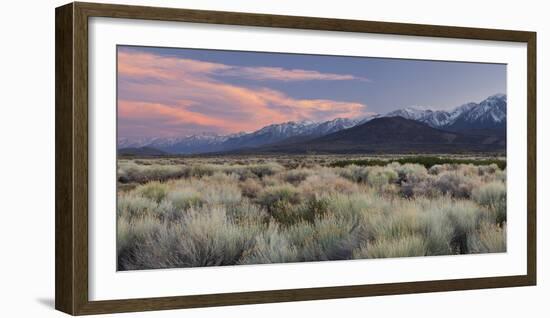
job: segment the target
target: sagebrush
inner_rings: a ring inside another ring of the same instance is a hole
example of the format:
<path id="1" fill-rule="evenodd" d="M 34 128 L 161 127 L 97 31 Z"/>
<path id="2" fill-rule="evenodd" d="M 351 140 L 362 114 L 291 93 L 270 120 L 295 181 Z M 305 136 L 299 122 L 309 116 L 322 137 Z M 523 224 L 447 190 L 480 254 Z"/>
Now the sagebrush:
<path id="1" fill-rule="evenodd" d="M 490 160 L 473 162 L 425 159 L 415 164 L 411 158 L 402 162 L 398 160 L 359 161 L 323 158 L 319 160 L 305 156 L 284 161 L 274 161 L 262 158 L 251 160 L 236 159 L 196 158 L 192 160 L 170 159 L 119 159 L 118 168 L 117 241 L 118 269 L 123 270 L 314 261 L 502 252 L 506 251 L 506 176 L 505 163 Z M 434 164 L 441 161 L 450 163 Z"/>

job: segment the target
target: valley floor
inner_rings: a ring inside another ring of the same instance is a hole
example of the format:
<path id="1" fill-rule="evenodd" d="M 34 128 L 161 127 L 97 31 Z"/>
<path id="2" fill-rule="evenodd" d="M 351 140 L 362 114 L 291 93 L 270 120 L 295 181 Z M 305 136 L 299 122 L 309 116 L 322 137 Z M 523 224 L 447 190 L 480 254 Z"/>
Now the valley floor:
<path id="1" fill-rule="evenodd" d="M 117 221 L 117 244 L 118 270 L 125 270 L 315 261 L 504 252 L 506 247 L 506 162 L 503 158 L 459 156 L 420 157 L 416 156 L 313 156 L 240 157 L 121 158 L 118 162 Z"/>

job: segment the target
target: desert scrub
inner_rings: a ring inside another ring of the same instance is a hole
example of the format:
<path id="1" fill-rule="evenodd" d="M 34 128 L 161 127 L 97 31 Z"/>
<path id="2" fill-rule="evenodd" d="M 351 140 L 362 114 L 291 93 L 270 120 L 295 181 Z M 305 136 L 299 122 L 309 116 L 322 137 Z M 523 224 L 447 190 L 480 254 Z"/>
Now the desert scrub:
<path id="1" fill-rule="evenodd" d="M 175 165 L 143 164 L 138 164 L 134 162 L 119 163 L 117 171 L 118 177 L 118 181 L 122 183 L 129 183 L 133 182 L 142 183 L 150 181 L 164 181 L 170 179 L 180 178 L 186 174 L 185 167 L 180 165 Z"/>
<path id="2" fill-rule="evenodd" d="M 171 202 L 175 209 L 186 210 L 192 207 L 199 207 L 206 202 L 205 201 L 201 193 L 197 190 L 193 188 L 177 188 L 167 193 L 166 199 Z"/>
<path id="3" fill-rule="evenodd" d="M 271 210 L 274 205 L 278 203 L 283 202 L 292 204 L 296 204 L 300 202 L 300 192 L 293 186 L 289 184 L 281 184 L 283 185 L 271 186 L 266 187 L 259 195 L 258 198 L 258 203 L 268 209 L 268 211 Z"/>
<path id="4" fill-rule="evenodd" d="M 411 236 L 406 236 L 394 238 L 384 238 L 368 243 L 353 251 L 354 258 L 384 258 L 407 257 L 423 256 L 427 255 L 426 243 L 424 242 L 423 238 L 417 235 L 413 235 Z"/>
<path id="5" fill-rule="evenodd" d="M 337 216 L 333 214 L 327 214 L 316 219 L 313 225 L 315 231 L 313 235 L 314 239 L 309 241 L 302 249 L 303 261 L 341 260 L 351 259 L 353 250 L 358 247 L 359 243 L 358 236 L 358 222 Z"/>
<path id="6" fill-rule="evenodd" d="M 396 182 L 398 179 L 398 173 L 390 167 L 372 167 L 368 169 L 367 182 L 370 186 L 380 190 L 386 185 Z"/>
<path id="7" fill-rule="evenodd" d="M 153 181 L 155 182 L 150 182 L 144 185 L 142 185 L 136 188 L 135 192 L 144 197 L 154 201 L 158 203 L 168 194 L 169 188 L 167 184 L 158 182 L 159 181 Z"/>
<path id="8" fill-rule="evenodd" d="M 220 167 L 215 165 L 207 164 L 199 164 L 197 165 L 193 165 L 186 167 L 185 172 L 186 177 L 192 177 L 201 178 L 205 176 L 210 176 L 219 171 Z"/>
<path id="9" fill-rule="evenodd" d="M 288 183 L 292 184 L 296 186 L 297 185 L 308 178 L 309 176 L 314 174 L 314 173 L 311 169 L 307 169 L 299 168 L 298 169 L 288 170 L 278 174 L 280 177 L 283 183 Z"/>
<path id="10" fill-rule="evenodd" d="M 233 220 L 238 224 L 246 226 L 248 224 L 268 224 L 269 220 L 269 215 L 264 208 L 261 207 L 248 201 L 242 201 L 240 204 L 227 207 L 227 216 Z"/>
<path id="11" fill-rule="evenodd" d="M 498 182 L 492 182 L 481 186 L 473 190 L 472 196 L 474 200 L 481 205 L 489 208 L 494 215 L 495 221 L 497 224 L 501 224 L 506 221 L 506 187 L 504 183 Z"/>
<path id="12" fill-rule="evenodd" d="M 440 212 L 446 215 L 453 229 L 453 235 L 450 244 L 454 251 L 459 254 L 466 254 L 470 252 L 470 247 L 468 243 L 469 238 L 474 234 L 479 221 L 483 212 L 480 208 L 468 201 L 461 201 L 448 206 L 443 206 Z"/>
<path id="13" fill-rule="evenodd" d="M 270 176 L 282 171 L 284 171 L 285 168 L 279 164 L 274 162 L 267 162 L 269 163 L 250 165 L 248 168 L 251 172 L 260 178 L 262 178 L 266 176 Z"/>
<path id="14" fill-rule="evenodd" d="M 299 261 L 299 256 L 297 248 L 289 243 L 287 236 L 279 230 L 278 226 L 274 224 L 271 224 L 266 231 L 256 237 L 255 243 L 251 249 L 246 251 L 243 256 L 239 261 L 240 264 L 255 264 L 278 263 L 295 262 Z"/>
<path id="15" fill-rule="evenodd" d="M 117 216 L 130 218 L 137 217 L 141 217 L 153 214 L 157 207 L 158 203 L 150 199 L 135 193 L 126 193 L 122 194 L 119 194 L 117 198 Z"/>
<path id="16" fill-rule="evenodd" d="M 119 270 L 333 260 L 364 258 L 443 255 L 506 251 L 506 171 L 496 163 L 483 165 L 452 162 L 440 162 L 429 167 L 421 163 L 401 162 L 390 158 L 380 159 L 379 165 L 356 165 L 330 166 L 337 158 L 309 156 L 289 157 L 186 158 L 164 158 L 141 160 L 120 160 L 118 168 L 119 177 L 126 176 L 126 188 L 117 192 L 117 242 L 118 266 Z"/>
<path id="17" fill-rule="evenodd" d="M 443 194 L 450 195 L 457 198 L 470 198 L 472 191 L 474 187 L 479 186 L 477 179 L 472 176 L 464 176 L 463 174 L 456 171 L 444 171 L 438 175 L 434 183 L 435 187 Z"/>
<path id="18" fill-rule="evenodd" d="M 483 222 L 480 226 L 477 232 L 473 235 L 469 237 L 469 244 L 471 253 L 499 253 L 506 252 L 506 227 L 497 225 L 491 223 Z"/>
<path id="19" fill-rule="evenodd" d="M 324 171 L 324 172 L 307 177 L 298 187 L 305 197 L 311 197 L 317 195 L 323 195 L 328 196 L 328 195 L 341 193 L 344 194 L 350 194 L 359 192 L 359 185 L 352 182 L 331 172 Z"/>
<path id="20" fill-rule="evenodd" d="M 232 183 L 222 183 L 215 182 L 207 184 L 209 185 L 202 190 L 202 195 L 205 201 L 210 204 L 215 205 L 224 205 L 228 206 L 237 204 L 241 201 L 242 197 L 241 190 L 236 184 Z"/>
<path id="21" fill-rule="evenodd" d="M 157 218 L 147 217 L 134 218 L 130 219 L 125 217 L 119 217 L 117 221 L 117 234 L 116 238 L 117 258 L 117 269 L 122 270 L 135 269 L 132 264 L 133 264 L 140 258 L 140 251 L 150 236 L 163 230 L 163 225 Z"/>
<path id="22" fill-rule="evenodd" d="M 263 188 L 262 183 L 258 180 L 254 178 L 248 178 L 238 184 L 241 189 L 242 195 L 249 198 L 256 198 Z"/>
<path id="23" fill-rule="evenodd" d="M 367 183 L 368 169 L 369 168 L 360 166 L 353 164 L 349 165 L 337 170 L 341 176 L 352 181 L 356 183 Z"/>
<path id="24" fill-rule="evenodd" d="M 430 176 L 423 179 L 419 179 L 407 181 L 403 181 L 400 186 L 399 192 L 404 198 L 422 197 L 420 196 L 433 198 L 439 196 L 443 193 L 436 187 L 434 178 Z"/>
<path id="25" fill-rule="evenodd" d="M 260 226 L 240 227 L 227 217 L 225 209 L 221 206 L 205 209 L 192 209 L 180 220 L 169 225 L 161 224 L 160 230 L 150 233 L 143 242 L 132 252 L 132 257 L 121 260 L 119 266 L 128 269 L 159 268 L 186 267 L 230 265 L 236 264 L 246 251 L 254 246 L 255 238 L 260 232 Z"/>

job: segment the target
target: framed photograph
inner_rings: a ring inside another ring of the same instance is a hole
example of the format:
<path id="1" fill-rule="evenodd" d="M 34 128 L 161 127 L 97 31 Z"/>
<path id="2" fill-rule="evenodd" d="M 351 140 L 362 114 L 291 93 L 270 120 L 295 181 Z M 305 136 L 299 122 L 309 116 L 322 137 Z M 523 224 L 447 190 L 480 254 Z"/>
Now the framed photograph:
<path id="1" fill-rule="evenodd" d="M 532 32 L 317 18 L 84 3 L 71 3 L 56 9 L 56 308 L 74 315 L 262 303 L 536 285 L 536 34 Z"/>

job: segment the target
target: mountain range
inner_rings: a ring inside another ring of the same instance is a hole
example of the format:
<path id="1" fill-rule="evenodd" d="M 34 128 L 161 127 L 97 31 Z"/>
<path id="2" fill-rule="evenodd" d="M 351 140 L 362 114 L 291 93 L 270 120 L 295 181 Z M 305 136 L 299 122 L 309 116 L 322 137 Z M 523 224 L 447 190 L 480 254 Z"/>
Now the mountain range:
<path id="1" fill-rule="evenodd" d="M 311 152 L 343 153 L 381 151 L 396 152 L 415 151 L 430 152 L 453 151 L 497 151 L 505 149 L 506 129 L 506 115 L 507 97 L 503 93 L 491 96 L 479 103 L 468 103 L 457 107 L 450 111 L 437 110 L 421 107 L 407 107 L 384 114 L 378 114 L 358 119 L 337 118 L 326 122 L 294 121 L 266 126 L 254 132 L 228 135 L 220 135 L 207 133 L 179 138 L 148 138 L 136 139 L 120 138 L 117 143 L 120 154 L 155 155 L 154 149 L 158 150 L 157 155 L 177 154 L 267 152 L 286 152 L 290 153 Z"/>

